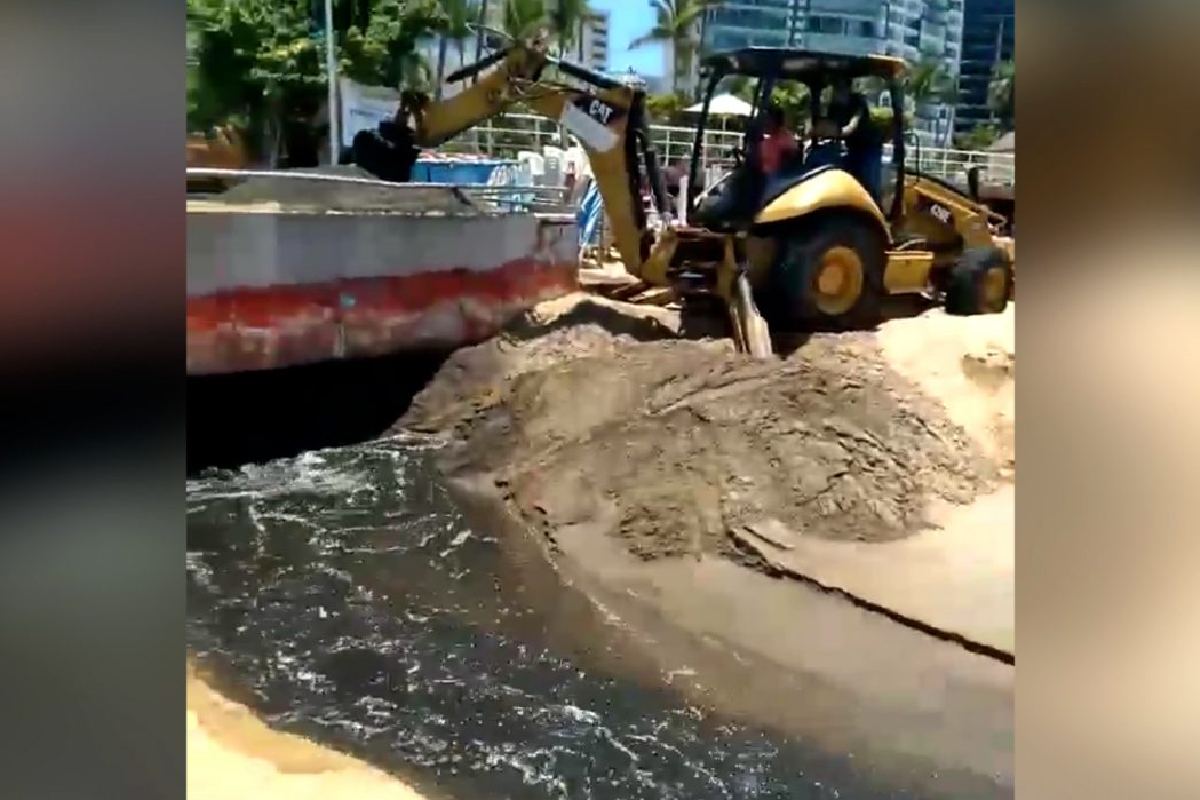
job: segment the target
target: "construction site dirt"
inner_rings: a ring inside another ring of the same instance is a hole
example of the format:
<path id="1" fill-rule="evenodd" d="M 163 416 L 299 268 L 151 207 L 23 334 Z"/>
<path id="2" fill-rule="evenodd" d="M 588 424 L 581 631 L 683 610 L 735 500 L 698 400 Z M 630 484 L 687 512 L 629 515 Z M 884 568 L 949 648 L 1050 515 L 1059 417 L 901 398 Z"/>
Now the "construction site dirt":
<path id="1" fill-rule="evenodd" d="M 560 570 L 616 614 L 653 621 L 778 665 L 821 675 L 855 696 L 860 707 L 837 724 L 891 732 L 907 753 L 998 777 L 1011 776 L 1013 628 L 1014 369 L 1013 314 L 958 319 L 936 312 L 888 323 L 876 331 L 814 336 L 781 363 L 738 358 L 725 340 L 681 338 L 678 314 L 668 309 L 576 295 L 540 305 L 492 341 L 455 353 L 415 401 L 398 427 L 447 437 L 440 466 L 461 485 L 504 510 L 539 541 Z M 880 626 L 810 611 L 815 586 L 912 637 L 892 640 Z M 799 712 L 828 733 L 828 714 L 765 701 L 752 712 L 795 728 Z M 930 694 L 930 679 L 944 688 Z"/>
<path id="2" fill-rule="evenodd" d="M 904 538 L 930 526 L 933 501 L 964 505 L 991 491 L 1012 472 L 1011 426 L 976 437 L 954 421 L 943 404 L 893 368 L 878 335 L 863 333 L 814 338 L 783 363 L 733 358 L 727 341 L 682 341 L 675 336 L 671 312 L 577 295 L 541 305 L 497 339 L 456 353 L 416 400 L 400 424 L 411 430 L 452 435 L 444 462 L 449 473 L 488 473 L 519 516 L 553 542 L 564 528 L 599 524 L 641 559 L 718 554 L 755 564 L 730 531 L 768 527 L 780 523 L 796 535 L 843 541 L 885 542 Z M 980 382 L 1011 375 L 1011 364 L 977 363 Z"/>

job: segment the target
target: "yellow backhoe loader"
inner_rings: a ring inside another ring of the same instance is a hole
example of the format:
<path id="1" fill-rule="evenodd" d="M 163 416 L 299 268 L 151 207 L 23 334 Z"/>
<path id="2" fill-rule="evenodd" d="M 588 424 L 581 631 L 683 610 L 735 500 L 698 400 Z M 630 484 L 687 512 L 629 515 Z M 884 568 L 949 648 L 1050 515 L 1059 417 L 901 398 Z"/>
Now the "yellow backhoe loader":
<path id="1" fill-rule="evenodd" d="M 354 162 L 394 180 L 407 180 L 421 147 L 436 147 L 483 121 L 517 105 L 558 122 L 577 138 L 590 159 L 614 242 L 628 272 L 650 286 L 672 288 L 684 303 L 698 296 L 718 297 L 726 308 L 737 348 L 761 358 L 773 355 L 770 329 L 789 331 L 867 326 L 879 322 L 883 300 L 892 294 L 925 294 L 956 314 L 996 313 L 1004 309 L 1013 293 L 1013 257 L 992 235 L 993 214 L 968 191 L 905 169 L 903 60 L 882 56 L 849 56 L 781 48 L 749 48 L 717 54 L 706 59 L 707 90 L 691 160 L 690 186 L 699 185 L 706 113 L 719 82 L 733 75 L 755 80 L 754 116 L 749 121 L 743 154 L 718 192 L 689 192 L 685 225 L 670 220 L 657 232 L 648 229 L 640 191 L 645 181 L 660 212 L 669 210 L 658 161 L 648 139 L 643 92 L 619 81 L 548 55 L 544 44 L 516 43 L 446 77 L 450 83 L 476 79 L 449 98 L 435 102 L 424 94 L 404 93 L 396 122 L 385 131 L 391 166 L 380 169 L 370 135 L 355 141 Z M 872 78 L 886 83 L 893 110 L 890 186 L 877 198 L 837 162 L 814 167 L 806 156 L 829 142 L 813 139 L 797 158 L 773 175 L 764 175 L 757 150 L 763 135 L 763 116 L 774 88 L 785 81 L 800 81 L 815 99 L 837 79 Z"/>

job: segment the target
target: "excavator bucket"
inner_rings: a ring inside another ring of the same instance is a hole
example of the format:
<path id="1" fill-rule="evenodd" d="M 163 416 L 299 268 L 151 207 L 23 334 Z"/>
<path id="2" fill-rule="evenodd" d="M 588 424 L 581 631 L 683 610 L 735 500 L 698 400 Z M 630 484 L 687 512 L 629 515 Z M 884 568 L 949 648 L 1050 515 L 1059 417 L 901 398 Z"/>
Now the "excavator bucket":
<path id="1" fill-rule="evenodd" d="M 738 352 L 748 354 L 757 359 L 768 359 L 774 354 L 768 325 L 757 306 L 745 265 L 738 263 L 733 236 L 726 236 L 724 242 L 724 257 L 718 268 L 716 280 L 717 295 L 724 299 L 729 317 L 731 332 Z"/>
<path id="2" fill-rule="evenodd" d="M 756 305 L 748 278 L 744 272 L 738 275 L 733 286 L 733 300 L 729 307 L 734 338 L 738 350 L 759 359 L 767 359 L 773 356 L 773 349 L 768 325 Z"/>

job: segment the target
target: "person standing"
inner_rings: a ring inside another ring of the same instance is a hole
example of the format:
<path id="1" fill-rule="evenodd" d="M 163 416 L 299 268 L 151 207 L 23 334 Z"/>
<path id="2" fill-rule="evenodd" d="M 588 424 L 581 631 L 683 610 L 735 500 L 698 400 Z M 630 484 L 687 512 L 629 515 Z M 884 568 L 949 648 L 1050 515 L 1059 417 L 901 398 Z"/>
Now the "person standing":
<path id="1" fill-rule="evenodd" d="M 845 167 L 868 191 L 876 201 L 880 200 L 882 177 L 882 135 L 871 118 L 869 105 L 862 94 L 854 91 L 849 78 L 842 78 L 834 84 L 828 115 L 838 129 L 838 134 L 846 148 Z"/>

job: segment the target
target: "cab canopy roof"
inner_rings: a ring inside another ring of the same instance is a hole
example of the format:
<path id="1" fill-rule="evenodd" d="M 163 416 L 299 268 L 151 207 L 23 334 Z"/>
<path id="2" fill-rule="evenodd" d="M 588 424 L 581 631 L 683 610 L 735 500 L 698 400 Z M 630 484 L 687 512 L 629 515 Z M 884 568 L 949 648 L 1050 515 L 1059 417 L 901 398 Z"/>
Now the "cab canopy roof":
<path id="1" fill-rule="evenodd" d="M 760 47 L 747 47 L 715 53 L 704 60 L 703 67 L 711 72 L 724 75 L 731 73 L 759 78 L 774 74 L 778 79 L 827 84 L 835 77 L 892 79 L 902 75 L 908 66 L 903 59 L 882 55 L 850 55 L 790 48 Z"/>

